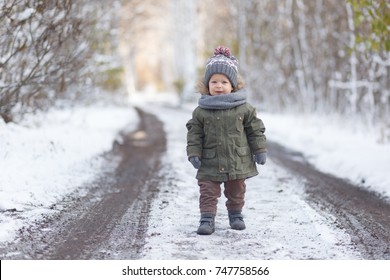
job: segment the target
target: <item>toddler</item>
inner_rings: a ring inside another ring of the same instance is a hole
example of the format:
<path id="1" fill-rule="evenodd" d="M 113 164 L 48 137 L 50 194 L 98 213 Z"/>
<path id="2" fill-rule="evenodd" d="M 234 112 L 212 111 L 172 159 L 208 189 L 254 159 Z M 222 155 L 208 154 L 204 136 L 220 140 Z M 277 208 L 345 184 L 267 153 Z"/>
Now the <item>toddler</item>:
<path id="1" fill-rule="evenodd" d="M 198 170 L 196 176 L 200 190 L 199 206 L 201 215 L 199 227 L 197 233 L 201 235 L 211 235 L 215 230 L 215 220 L 218 199 L 221 195 L 221 184 L 224 184 L 224 194 L 227 199 L 226 204 L 228 212 L 230 228 L 237 230 L 242 230 L 246 228 L 242 213 L 246 189 L 245 179 L 258 175 L 256 164 L 266 164 L 266 145 L 265 128 L 263 122 L 257 117 L 255 108 L 248 103 L 243 83 L 238 74 L 238 61 L 230 52 L 228 48 L 221 46 L 215 49 L 214 55 L 208 61 L 205 68 L 205 76 L 199 85 L 200 97 L 197 108 L 192 112 L 192 119 L 187 122 L 187 156 L 194 168 Z"/>

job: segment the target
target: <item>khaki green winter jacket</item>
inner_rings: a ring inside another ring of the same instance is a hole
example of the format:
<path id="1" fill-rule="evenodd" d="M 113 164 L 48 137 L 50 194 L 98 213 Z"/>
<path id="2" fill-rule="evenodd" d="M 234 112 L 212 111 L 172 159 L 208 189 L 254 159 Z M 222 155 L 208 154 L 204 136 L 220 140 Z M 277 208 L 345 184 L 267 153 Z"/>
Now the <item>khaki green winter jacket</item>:
<path id="1" fill-rule="evenodd" d="M 253 156 L 256 152 L 266 152 L 266 145 L 265 128 L 262 120 L 256 117 L 256 111 L 254 107 L 247 103 L 230 109 L 215 110 L 203 109 L 198 107 L 193 111 L 192 119 L 187 122 L 187 157 L 198 156 L 201 160 L 201 166 L 198 171 L 196 178 L 199 180 L 210 180 L 224 182 L 224 181 L 248 178 L 258 174 Z"/>

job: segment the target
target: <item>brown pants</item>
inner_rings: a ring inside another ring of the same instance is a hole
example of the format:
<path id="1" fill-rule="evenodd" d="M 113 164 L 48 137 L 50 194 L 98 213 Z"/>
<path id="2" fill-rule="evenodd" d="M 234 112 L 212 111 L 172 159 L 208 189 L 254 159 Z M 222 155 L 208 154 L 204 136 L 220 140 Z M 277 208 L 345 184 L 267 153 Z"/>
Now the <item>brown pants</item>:
<path id="1" fill-rule="evenodd" d="M 241 211 L 244 205 L 244 201 L 246 188 L 245 179 L 240 179 L 238 180 L 233 180 L 224 182 L 208 181 L 203 181 L 199 180 L 198 184 L 200 188 L 200 193 L 199 204 L 201 213 L 209 213 L 216 214 L 217 208 L 218 199 L 221 195 L 221 183 L 224 183 L 224 194 L 227 199 L 226 206 L 228 211 Z"/>

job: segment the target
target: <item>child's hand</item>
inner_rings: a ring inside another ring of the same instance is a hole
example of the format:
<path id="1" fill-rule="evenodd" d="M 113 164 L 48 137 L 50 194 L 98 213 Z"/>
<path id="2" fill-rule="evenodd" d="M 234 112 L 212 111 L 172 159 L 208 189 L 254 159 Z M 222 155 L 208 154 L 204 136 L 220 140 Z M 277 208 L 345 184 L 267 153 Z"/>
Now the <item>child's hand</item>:
<path id="1" fill-rule="evenodd" d="M 199 169 L 201 165 L 201 159 L 200 161 L 199 157 L 195 156 L 191 157 L 190 156 L 189 160 L 195 169 Z"/>
<path id="2" fill-rule="evenodd" d="M 257 164 L 259 164 L 264 165 L 266 162 L 266 152 L 262 152 L 260 153 L 256 153 L 255 156 L 255 160 Z"/>

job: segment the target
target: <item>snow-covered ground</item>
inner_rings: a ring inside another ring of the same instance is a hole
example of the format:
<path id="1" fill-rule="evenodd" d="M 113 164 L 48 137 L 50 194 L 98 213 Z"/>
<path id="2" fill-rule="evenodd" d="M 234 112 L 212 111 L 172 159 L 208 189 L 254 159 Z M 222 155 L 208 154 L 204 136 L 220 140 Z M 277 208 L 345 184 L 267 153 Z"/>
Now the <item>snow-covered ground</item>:
<path id="1" fill-rule="evenodd" d="M 78 108 L 71 110 L 52 111 L 46 114 L 32 115 L 20 124 L 9 123 L 5 124 L 0 117 L 0 242 L 10 241 L 14 238 L 18 229 L 40 218 L 42 214 L 49 214 L 55 211 L 50 209 L 51 205 L 61 200 L 66 195 L 77 190 L 81 196 L 84 190 L 79 187 L 97 176 L 103 169 L 116 167 L 114 163 L 110 166 L 99 156 L 104 152 L 110 150 L 119 130 L 126 128 L 132 131 L 138 122 L 138 115 L 132 107 L 108 107 L 96 106 L 87 108 Z"/>
<path id="2" fill-rule="evenodd" d="M 378 193 L 390 202 L 390 177 L 389 173 L 390 163 L 390 143 L 385 144 L 381 144 L 379 129 L 365 128 L 360 127 L 354 122 L 339 117 L 297 116 L 276 115 L 268 114 L 262 114 L 262 119 L 266 123 L 267 133 L 272 140 L 292 149 L 303 153 L 308 161 L 320 170 L 349 180 L 354 184 L 367 188 Z"/>
<path id="3" fill-rule="evenodd" d="M 166 96 L 144 96 L 130 100 L 135 104 L 156 115 L 164 122 L 168 138 L 168 150 L 164 158 L 165 168 L 161 171 L 168 180 L 162 184 L 157 198 L 153 204 L 143 259 L 306 259 L 310 258 L 327 259 L 357 259 L 361 258 L 351 245 L 349 236 L 342 230 L 333 225 L 334 218 L 314 211 L 302 198 L 302 182 L 269 160 L 265 166 L 259 167 L 260 175 L 247 181 L 247 191 L 245 213 L 247 229 L 241 232 L 229 230 L 223 195 L 220 200 L 216 232 L 211 236 L 197 236 L 195 232 L 198 224 L 198 189 L 195 178 L 195 171 L 186 159 L 185 150 L 186 122 L 190 117 L 194 104 L 181 109 L 176 107 L 176 98 L 169 96 L 170 102 L 166 102 Z M 58 111 L 32 118 L 20 124 L 6 124 L 0 120 L 0 243 L 12 240 L 19 228 L 39 218 L 41 214 L 51 214 L 50 205 L 60 200 L 67 194 L 76 190 L 82 194 L 81 186 L 98 175 L 102 168 L 113 168 L 115 164 L 106 166 L 98 155 L 110 149 L 118 131 L 123 128 L 134 129 L 138 119 L 134 110 L 130 108 L 82 108 L 70 111 Z M 266 124 L 269 139 L 303 152 L 313 164 L 320 169 L 360 183 L 364 180 L 364 186 L 390 197 L 390 174 L 384 169 L 390 165 L 390 145 L 378 144 L 374 134 L 362 134 L 359 130 L 328 119 L 266 114 L 258 113 Z M 10 209 L 23 212 L 13 213 Z"/>

